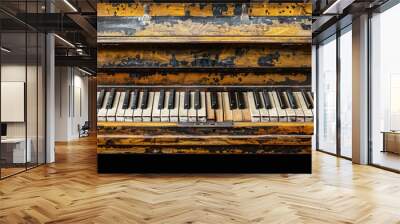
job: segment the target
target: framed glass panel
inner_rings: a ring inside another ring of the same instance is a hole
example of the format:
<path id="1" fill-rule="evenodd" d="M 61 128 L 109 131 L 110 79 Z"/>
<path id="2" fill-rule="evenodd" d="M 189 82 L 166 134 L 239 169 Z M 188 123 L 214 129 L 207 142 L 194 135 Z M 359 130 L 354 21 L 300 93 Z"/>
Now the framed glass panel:
<path id="1" fill-rule="evenodd" d="M 336 84 L 337 80 L 336 65 L 336 36 L 334 36 L 318 46 L 318 56 L 317 60 L 318 66 L 318 85 L 317 92 L 318 96 L 317 111 L 318 129 L 317 149 L 336 154 L 336 135 L 337 131 L 336 122 Z"/>
<path id="2" fill-rule="evenodd" d="M 27 72 L 26 59 L 27 54 L 26 41 L 26 32 L 12 32 L 4 33 L 1 34 L 1 55 L 1 104 L 0 108 L 1 112 L 1 127 L 2 131 L 1 144 L 1 175 L 4 177 L 26 170 L 26 162 L 31 162 L 31 152 L 26 140 L 26 123 L 25 110 L 26 76 Z"/>
<path id="3" fill-rule="evenodd" d="M 26 106 L 27 118 L 27 149 L 32 153 L 29 153 L 30 159 L 28 160 L 27 167 L 29 168 L 37 166 L 38 161 L 38 138 L 37 140 L 38 130 L 38 106 L 37 108 L 38 102 L 38 65 L 38 36 L 36 32 L 28 32 L 27 35 L 27 49 L 28 57 L 27 65 L 26 96 L 26 100 L 27 108 Z"/>
<path id="4" fill-rule="evenodd" d="M 6 7 L 10 14 L 0 13 L 0 45 L 1 49 L 0 66 L 1 75 L 0 76 L 1 103 L 0 108 L 1 131 L 0 158 L 0 179 L 12 175 L 34 167 L 45 162 L 45 63 L 46 55 L 45 48 L 46 42 L 45 35 L 34 28 L 15 18 L 12 15 L 24 16 L 24 13 L 41 13 L 44 9 L 45 1 L 1 1 L 1 6 Z M 33 15 L 32 19 L 38 18 Z"/>
<path id="5" fill-rule="evenodd" d="M 340 155 L 349 158 L 353 157 L 352 156 L 352 37 L 351 26 L 342 31 L 340 38 L 340 103 Z"/>
<path id="6" fill-rule="evenodd" d="M 374 15 L 371 19 L 371 27 L 372 31 L 371 44 L 371 77 L 370 81 L 371 93 L 370 101 L 371 107 L 370 116 L 371 126 L 370 135 L 372 143 L 371 147 L 371 161 L 373 164 L 396 170 L 400 170 L 400 102 L 399 98 L 400 94 L 400 70 L 398 52 L 400 52 L 400 46 L 398 41 L 400 37 L 398 30 L 393 28 L 398 26 L 398 21 L 400 21 L 400 3 L 384 12 Z"/>

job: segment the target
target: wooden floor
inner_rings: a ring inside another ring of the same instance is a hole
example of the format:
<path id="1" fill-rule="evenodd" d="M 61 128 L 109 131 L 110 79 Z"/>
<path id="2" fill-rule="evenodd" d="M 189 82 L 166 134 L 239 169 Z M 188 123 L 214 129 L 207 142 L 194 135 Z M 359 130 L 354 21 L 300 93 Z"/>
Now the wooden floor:
<path id="1" fill-rule="evenodd" d="M 4 180 L 0 182 L 0 223 L 165 223 L 328 223 L 400 223 L 400 175 L 371 167 L 354 165 L 348 161 L 320 153 L 313 153 L 313 175 L 261 175 L 221 174 L 193 175 L 189 174 L 151 175 L 127 174 L 100 175 L 96 174 L 96 158 L 95 139 L 91 138 L 83 141 L 57 145 L 57 162 L 51 165 L 43 166 Z"/>

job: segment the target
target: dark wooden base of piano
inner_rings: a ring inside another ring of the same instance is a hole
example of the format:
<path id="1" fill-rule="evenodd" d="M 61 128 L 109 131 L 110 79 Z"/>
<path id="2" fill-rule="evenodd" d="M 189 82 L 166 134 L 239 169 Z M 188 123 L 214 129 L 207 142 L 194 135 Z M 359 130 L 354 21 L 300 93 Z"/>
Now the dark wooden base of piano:
<path id="1" fill-rule="evenodd" d="M 224 154 L 212 155 L 202 154 L 198 155 L 190 154 L 171 154 L 167 155 L 163 154 L 98 154 L 98 172 L 101 173 L 305 173 L 307 174 L 311 173 L 311 154 L 267 154 L 263 155 L 257 154 Z"/>

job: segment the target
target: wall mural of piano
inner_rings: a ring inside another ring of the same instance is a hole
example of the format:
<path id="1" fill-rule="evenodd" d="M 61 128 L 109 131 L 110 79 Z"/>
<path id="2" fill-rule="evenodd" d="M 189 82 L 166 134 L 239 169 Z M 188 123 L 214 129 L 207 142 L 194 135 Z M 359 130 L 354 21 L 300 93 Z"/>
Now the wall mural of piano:
<path id="1" fill-rule="evenodd" d="M 202 2 L 163 2 L 140 1 L 133 3 L 115 3 L 104 1 L 98 4 L 98 89 L 97 96 L 98 136 L 98 171 L 102 173 L 111 172 L 276 172 L 311 173 L 311 138 L 313 134 L 314 98 L 311 89 L 311 3 L 299 2 L 223 2 L 206 1 Z"/>

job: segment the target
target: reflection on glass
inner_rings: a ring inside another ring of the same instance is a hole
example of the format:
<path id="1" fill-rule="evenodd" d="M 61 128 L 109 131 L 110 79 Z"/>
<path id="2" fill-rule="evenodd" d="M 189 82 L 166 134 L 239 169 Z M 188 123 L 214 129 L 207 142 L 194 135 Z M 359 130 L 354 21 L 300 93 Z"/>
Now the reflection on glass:
<path id="1" fill-rule="evenodd" d="M 46 42 L 45 35 L 39 32 L 38 37 L 38 75 L 37 79 L 38 85 L 37 87 L 38 91 L 38 106 L 37 104 L 38 110 L 37 112 L 38 116 L 38 124 L 37 122 L 38 128 L 38 135 L 37 137 L 38 141 L 37 146 L 38 152 L 37 161 L 39 165 L 45 163 L 45 63 L 46 57 L 45 46 Z"/>
<path id="2" fill-rule="evenodd" d="M 1 12 L 0 13 L 0 20 L 9 22 L 1 23 L 0 34 L 1 56 L 0 60 L 1 74 L 1 105 L 0 109 L 1 113 L 1 130 L 0 159 L 0 179 L 36 166 L 45 162 L 45 72 L 44 68 L 45 62 L 45 36 L 44 34 L 32 29 L 20 22 L 14 21 L 15 19 Z M 45 9 L 45 0 L 40 1 L 1 1 L 0 5 L 6 7 L 9 11 L 22 16 L 24 12 L 33 13 L 43 13 Z M 34 19 L 38 17 L 31 17 Z"/>
<path id="3" fill-rule="evenodd" d="M 31 151 L 30 156 L 31 157 L 27 164 L 28 169 L 37 165 L 37 156 L 38 158 L 37 149 L 37 101 L 37 83 L 38 69 L 37 65 L 38 61 L 38 51 L 37 47 L 38 43 L 38 36 L 36 32 L 27 32 L 27 52 L 28 56 L 27 67 L 27 76 L 26 89 L 27 93 L 26 98 L 27 108 L 26 106 L 27 116 L 27 141 L 29 145 L 28 148 Z"/>
<path id="4" fill-rule="evenodd" d="M 372 141 L 372 163 L 393 169 L 400 170 L 400 132 L 400 105 L 399 101 L 400 91 L 400 70 L 398 52 L 400 52 L 400 46 L 398 41 L 400 38 L 400 34 L 397 29 L 392 28 L 397 27 L 400 20 L 400 5 L 398 5 L 380 14 L 374 15 L 372 19 L 372 69 L 371 86 L 372 90 L 371 103 L 371 119 L 372 123 L 371 127 Z"/>
<path id="5" fill-rule="evenodd" d="M 341 145 L 340 149 L 341 151 L 341 155 L 350 158 L 352 157 L 352 34 L 351 30 L 341 35 L 340 40 L 340 70 L 341 68 L 340 77 L 340 114 L 341 138 L 340 136 Z"/>
<path id="6" fill-rule="evenodd" d="M 1 33 L 1 41 L 2 47 L 8 48 L 10 52 L 2 51 L 1 64 L 1 121 L 2 125 L 1 154 L 1 173 L 2 177 L 8 176 L 22 171 L 26 169 L 26 162 L 30 162 L 31 158 L 30 143 L 26 141 L 26 121 L 24 112 L 25 102 L 26 76 L 26 33 L 22 32 L 18 33 Z"/>
<path id="7" fill-rule="evenodd" d="M 332 40 L 319 46 L 318 51 L 318 106 L 317 110 L 318 114 L 318 149 L 332 153 L 336 153 L 336 41 L 334 36 Z"/>

